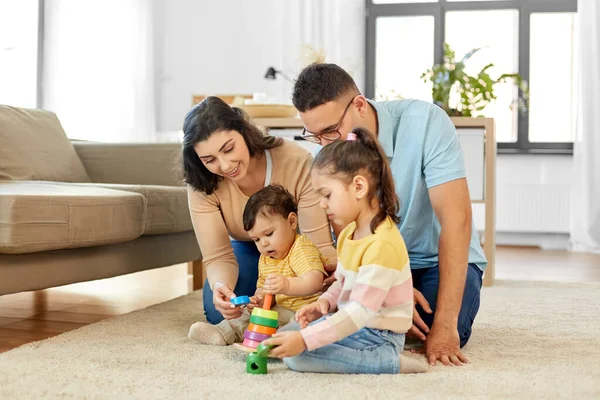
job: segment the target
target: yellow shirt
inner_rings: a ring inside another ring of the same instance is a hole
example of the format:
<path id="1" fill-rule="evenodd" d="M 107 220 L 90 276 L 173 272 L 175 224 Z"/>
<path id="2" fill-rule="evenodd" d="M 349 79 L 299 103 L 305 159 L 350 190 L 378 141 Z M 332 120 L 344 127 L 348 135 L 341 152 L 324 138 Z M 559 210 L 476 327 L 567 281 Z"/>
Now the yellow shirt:
<path id="1" fill-rule="evenodd" d="M 272 273 L 276 273 L 288 277 L 298 277 L 308 272 L 316 270 L 321 272 L 326 276 L 324 265 L 327 261 L 321 254 L 318 248 L 304 235 L 296 235 L 295 241 L 286 257 L 282 259 L 275 259 L 261 254 L 259 261 L 259 275 L 257 287 L 262 288 L 268 275 Z M 297 311 L 304 306 L 318 300 L 319 294 L 302 297 L 290 296 L 280 294 L 276 295 L 276 300 L 277 304 L 285 308 L 293 311 Z"/>
<path id="2" fill-rule="evenodd" d="M 338 241 L 338 264 L 335 274 L 336 280 L 322 297 L 330 303 L 330 312 L 337 308 L 337 312 L 329 316 L 323 321 L 305 328 L 301 332 L 308 349 L 313 350 L 342 339 L 358 331 L 364 327 L 401 333 L 407 332 L 412 325 L 413 307 L 413 287 L 409 256 L 403 239 L 395 223 L 388 217 L 376 228 L 375 233 L 359 239 L 353 239 L 357 224 L 353 221 L 340 233 Z"/>

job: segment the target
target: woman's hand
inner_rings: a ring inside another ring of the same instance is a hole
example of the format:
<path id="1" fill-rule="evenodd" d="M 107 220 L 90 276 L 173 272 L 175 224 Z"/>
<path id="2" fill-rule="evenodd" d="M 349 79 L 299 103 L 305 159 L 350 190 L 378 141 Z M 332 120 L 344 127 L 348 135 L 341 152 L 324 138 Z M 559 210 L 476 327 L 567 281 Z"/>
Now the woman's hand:
<path id="1" fill-rule="evenodd" d="M 213 295 L 213 302 L 217 311 L 218 311 L 223 315 L 225 319 L 233 319 L 237 318 L 241 316 L 243 312 L 243 307 L 237 307 L 232 303 L 230 301 L 231 299 L 236 297 L 232 290 L 226 285 L 222 281 L 217 281 L 212 285 Z"/>
<path id="2" fill-rule="evenodd" d="M 330 305 L 328 300 L 320 299 L 315 302 L 305 306 L 298 311 L 296 315 L 296 320 L 300 325 L 302 329 L 306 328 L 310 323 L 320 318 L 325 315 L 329 312 Z"/>

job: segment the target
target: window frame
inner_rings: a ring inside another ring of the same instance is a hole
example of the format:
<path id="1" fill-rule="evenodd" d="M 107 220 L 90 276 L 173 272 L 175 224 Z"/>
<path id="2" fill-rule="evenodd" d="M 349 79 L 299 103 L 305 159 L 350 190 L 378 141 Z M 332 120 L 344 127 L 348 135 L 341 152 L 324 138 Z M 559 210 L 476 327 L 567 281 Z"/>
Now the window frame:
<path id="1" fill-rule="evenodd" d="M 366 0 L 366 44 L 365 48 L 366 64 L 366 96 L 373 99 L 375 95 L 376 47 L 376 22 L 378 17 L 418 16 L 434 16 L 434 61 L 441 62 L 443 58 L 443 45 L 445 38 L 445 12 L 456 11 L 504 10 L 508 9 L 517 10 L 519 14 L 518 67 L 518 72 L 525 80 L 529 81 L 530 73 L 530 28 L 531 14 L 540 13 L 577 12 L 577 0 L 505 0 L 483 1 L 458 1 L 438 0 L 437 2 L 423 3 L 373 4 L 372 0 Z M 573 154 L 573 142 L 529 142 L 529 114 L 518 113 L 517 130 L 517 141 L 512 143 L 498 142 L 498 153 L 512 153 Z"/>

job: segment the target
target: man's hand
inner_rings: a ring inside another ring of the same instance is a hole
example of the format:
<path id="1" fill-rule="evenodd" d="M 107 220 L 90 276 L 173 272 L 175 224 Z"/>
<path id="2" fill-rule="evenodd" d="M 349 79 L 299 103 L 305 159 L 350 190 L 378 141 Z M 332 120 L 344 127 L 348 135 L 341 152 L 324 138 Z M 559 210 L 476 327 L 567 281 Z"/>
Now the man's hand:
<path id="1" fill-rule="evenodd" d="M 325 315 L 329 312 L 330 305 L 328 300 L 320 299 L 315 302 L 305 306 L 299 310 L 296 314 L 296 320 L 300 325 L 302 329 L 306 328 L 310 323 L 320 318 Z"/>
<path id="2" fill-rule="evenodd" d="M 420 305 L 423 310 L 429 314 L 433 313 L 429 304 L 425 298 L 422 293 L 415 289 L 413 289 L 414 295 L 413 318 L 413 324 L 407 333 L 407 336 L 411 337 L 415 337 L 424 342 L 427 338 L 425 334 L 429 332 L 429 328 L 425 322 L 423 321 L 416 308 L 416 304 Z"/>
<path id="3" fill-rule="evenodd" d="M 264 293 L 273 295 L 280 294 L 286 294 L 289 288 L 289 283 L 288 278 L 276 273 L 273 273 L 268 275 L 262 288 Z"/>
<path id="4" fill-rule="evenodd" d="M 275 334 L 269 339 L 262 342 L 266 345 L 271 345 L 278 346 L 269 351 L 269 356 L 281 358 L 293 357 L 303 352 L 307 348 L 304 339 L 299 331 L 283 331 Z"/>
<path id="5" fill-rule="evenodd" d="M 469 363 L 469 359 L 460 351 L 460 342 L 457 327 L 450 325 L 439 325 L 434 322 L 425 342 L 425 355 L 430 365 L 435 366 L 438 360 L 444 365 L 448 366 L 455 365 L 460 366 L 464 363 Z"/>
<path id="6" fill-rule="evenodd" d="M 460 342 L 457 327 L 457 322 L 461 309 L 468 268 L 469 244 L 471 239 L 472 219 L 472 208 L 466 179 L 462 178 L 429 188 L 430 201 L 441 226 L 439 245 L 439 284 L 436 307 L 436 313 L 434 321 L 425 343 L 425 353 L 430 364 L 435 365 L 438 359 L 445 365 L 460 365 L 468 360 L 460 351 Z"/>

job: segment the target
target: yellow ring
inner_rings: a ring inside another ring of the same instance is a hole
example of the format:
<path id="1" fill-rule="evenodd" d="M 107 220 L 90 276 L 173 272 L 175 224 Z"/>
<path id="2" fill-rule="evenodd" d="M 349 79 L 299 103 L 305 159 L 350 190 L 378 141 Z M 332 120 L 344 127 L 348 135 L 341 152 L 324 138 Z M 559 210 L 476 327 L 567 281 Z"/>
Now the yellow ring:
<path id="1" fill-rule="evenodd" d="M 254 308 L 252 315 L 255 316 L 269 319 L 278 320 L 278 311 L 266 310 L 259 308 Z"/>

